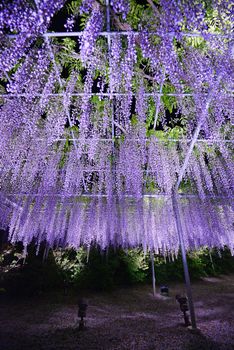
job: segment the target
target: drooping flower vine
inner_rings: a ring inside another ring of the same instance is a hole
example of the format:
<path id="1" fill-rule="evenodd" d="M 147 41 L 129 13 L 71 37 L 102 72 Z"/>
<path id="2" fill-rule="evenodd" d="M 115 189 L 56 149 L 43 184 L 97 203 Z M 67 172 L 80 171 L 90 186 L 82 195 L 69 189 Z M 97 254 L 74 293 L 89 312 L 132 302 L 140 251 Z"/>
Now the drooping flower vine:
<path id="1" fill-rule="evenodd" d="M 27 53 L 26 51 L 33 43 L 37 37 L 43 33 L 45 33 L 52 17 L 62 6 L 65 2 L 62 0 L 51 1 L 47 0 L 40 1 L 38 7 L 34 4 L 23 0 L 18 1 L 13 1 L 10 6 L 5 6 L 4 3 L 0 4 L 0 35 L 4 37 L 3 45 L 1 46 L 0 55 L 0 71 L 7 71 L 13 68 L 17 61 Z M 7 34 L 11 34 L 12 32 L 17 34 L 13 40 L 8 37 Z"/>
<path id="2" fill-rule="evenodd" d="M 146 249 L 158 251 L 165 250 L 165 256 L 169 252 L 178 253 L 179 246 L 177 237 L 175 233 L 175 222 L 172 213 L 171 202 L 166 199 L 153 199 L 147 198 L 143 201 L 135 201 L 130 198 L 123 198 L 119 201 L 113 200 L 110 205 L 105 199 L 91 199 L 87 198 L 73 203 L 66 201 L 60 202 L 49 196 L 45 201 L 36 201 L 32 197 L 23 200 L 23 209 L 14 208 L 10 225 L 10 233 L 12 241 L 23 240 L 26 247 L 35 234 L 39 235 L 39 242 L 46 240 L 49 247 L 69 245 L 76 248 L 83 244 L 87 246 L 93 243 L 99 244 L 104 249 L 110 244 L 121 245 L 127 248 L 142 245 Z M 225 245 L 233 246 L 233 240 L 231 220 L 234 214 L 226 204 L 220 201 L 209 199 L 202 203 L 196 198 L 185 199 L 181 198 L 181 204 L 185 237 L 185 245 L 187 249 L 205 246 L 211 247 L 214 245 L 221 248 Z M 229 210 L 229 220 L 227 220 L 224 211 Z M 64 241 L 64 231 L 66 231 L 66 241 Z M 219 232 L 222 227 L 222 236 Z"/>
<path id="3" fill-rule="evenodd" d="M 90 19 L 88 21 L 82 36 L 81 41 L 80 55 L 81 59 L 84 64 L 87 63 L 92 56 L 94 52 L 95 43 L 99 33 L 100 30 L 101 32 L 103 21 L 103 15 L 99 6 L 94 6 Z"/>
<path id="4" fill-rule="evenodd" d="M 44 43 L 43 35 L 46 31 L 54 13 L 63 5 L 63 1 L 40 1 L 38 7 L 22 0 L 13 2 L 4 8 L 0 5 L 0 34 L 3 38 L 3 44 L 0 50 L 0 81 L 3 92 L 0 102 L 0 170 L 2 206 L 0 216 L 2 225 L 9 228 L 12 241 L 22 240 L 26 247 L 35 237 L 39 245 L 45 239 L 50 247 L 57 245 L 77 247 L 95 242 L 104 248 L 110 244 L 128 246 L 142 245 L 146 249 L 177 253 L 179 249 L 170 197 L 175 186 L 195 131 L 200 126 L 198 140 L 189 160 L 182 185 L 185 196 L 180 199 L 186 247 L 234 245 L 231 233 L 233 206 L 230 198 L 234 196 L 234 168 L 232 152 L 233 94 L 233 68 L 232 43 L 227 36 L 222 39 L 215 33 L 210 33 L 209 20 L 210 12 L 218 13 L 219 32 L 226 35 L 231 14 L 228 0 L 221 11 L 220 1 L 211 1 L 209 12 L 200 1 L 189 2 L 161 0 L 159 4 L 150 5 L 140 18 L 131 19 L 132 1 L 110 1 L 111 28 L 121 33 L 101 33 L 106 24 L 104 5 L 96 1 L 82 1 L 79 11 L 69 17 L 65 28 L 72 30 L 77 13 L 85 17 L 85 28 L 78 41 L 66 38 Z M 54 60 L 48 52 L 49 44 L 53 48 Z M 136 20 L 139 32 L 133 31 Z M 149 18 L 150 6 L 154 15 Z"/>

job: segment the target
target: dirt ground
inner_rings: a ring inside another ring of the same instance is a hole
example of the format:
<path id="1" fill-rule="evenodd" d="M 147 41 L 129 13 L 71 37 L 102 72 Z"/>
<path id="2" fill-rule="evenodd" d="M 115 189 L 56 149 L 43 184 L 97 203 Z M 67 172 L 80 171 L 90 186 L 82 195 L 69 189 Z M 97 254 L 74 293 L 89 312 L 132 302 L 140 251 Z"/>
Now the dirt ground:
<path id="1" fill-rule="evenodd" d="M 163 297 L 158 294 L 153 298 L 151 286 L 140 286 L 136 288 L 119 289 L 110 293 L 85 293 L 89 304 L 86 321 L 86 330 L 78 332 L 77 323 L 77 296 L 71 295 L 64 296 L 57 292 L 25 300 L 0 300 L 0 350 L 111 350 L 117 349 L 152 350 L 202 350 L 219 349 L 228 350 L 234 349 L 234 274 L 217 278 L 208 278 L 192 284 L 198 325 L 200 333 L 196 335 L 183 326 L 183 319 L 175 299 L 175 295 L 184 291 L 184 284 L 170 284 L 170 297 Z"/>

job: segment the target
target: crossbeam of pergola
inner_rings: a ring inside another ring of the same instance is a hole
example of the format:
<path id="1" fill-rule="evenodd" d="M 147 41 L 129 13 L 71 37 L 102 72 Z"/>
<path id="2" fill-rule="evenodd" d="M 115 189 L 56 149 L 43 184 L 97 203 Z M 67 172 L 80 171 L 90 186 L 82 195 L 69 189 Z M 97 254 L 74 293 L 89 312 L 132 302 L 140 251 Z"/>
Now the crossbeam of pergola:
<path id="1" fill-rule="evenodd" d="M 203 32 L 205 33 L 197 32 L 180 32 L 180 36 L 183 37 L 202 37 L 206 36 L 223 38 L 230 39 L 234 38 L 234 34 L 232 33 L 225 34 L 217 33 Z M 56 37 L 79 37 L 83 36 L 84 31 L 77 31 L 75 32 L 49 32 L 41 34 L 41 36 L 49 38 Z M 137 36 L 141 34 L 139 31 L 101 31 L 97 34 L 100 36 L 104 36 L 108 37 L 109 36 L 122 35 L 124 36 L 133 35 Z M 156 32 L 148 32 L 147 34 L 151 35 L 155 35 L 163 37 L 175 37 L 175 32 L 162 33 Z M 7 35 L 8 38 L 12 39 L 16 38 L 19 34 L 11 34 Z M 28 34 L 28 38 L 32 35 Z"/>
<path id="2" fill-rule="evenodd" d="M 30 193 L 26 193 L 21 192 L 17 193 L 8 193 L 7 196 L 12 197 L 25 197 L 23 196 L 31 197 L 29 196 L 36 197 L 52 197 L 73 198 L 82 197 L 87 198 L 107 198 L 109 197 L 105 194 L 97 193 L 87 193 L 77 194 L 79 193 L 70 194 L 56 193 L 50 194 Z M 142 198 L 153 198 L 157 199 L 162 198 L 172 198 L 171 194 L 162 193 L 160 194 L 143 194 L 139 197 Z M 206 195 L 203 199 L 221 199 L 225 200 L 230 199 L 234 199 L 234 196 L 211 195 Z M 199 198 L 199 196 L 195 194 L 178 193 L 177 196 L 180 198 Z M 123 195 L 123 198 L 128 198 L 132 199 L 137 198 L 133 195 Z M 114 195 L 113 195 L 113 197 L 118 197 Z"/>
<path id="3" fill-rule="evenodd" d="M 86 93 L 82 92 L 72 93 L 68 93 L 64 92 L 62 93 L 47 93 L 49 94 L 37 93 L 34 94 L 30 93 L 18 93 L 0 94 L 0 97 L 5 98 L 15 98 L 13 97 L 22 98 L 33 98 L 46 96 L 51 97 L 64 97 L 65 94 L 68 97 L 81 97 L 85 96 L 89 97 L 93 96 L 104 97 L 113 97 L 134 96 L 137 94 L 131 93 L 123 93 L 119 92 L 107 93 L 90 93 L 92 92 Z M 163 93 L 159 91 L 159 92 L 146 93 L 145 91 L 144 96 L 147 97 L 163 96 L 176 97 L 185 97 L 202 96 L 206 96 L 209 94 L 205 92 L 199 93 Z M 234 92 L 229 92 L 223 91 L 225 92 L 220 92 L 220 94 L 226 95 L 234 97 Z"/>
<path id="4" fill-rule="evenodd" d="M 215 139 L 197 139 L 196 143 L 197 142 L 206 143 L 210 144 L 215 143 L 234 143 L 234 139 L 217 139 L 213 138 Z M 181 138 L 175 139 L 170 138 L 166 139 L 156 139 L 153 141 L 158 143 L 175 142 L 179 142 L 183 143 L 190 142 L 193 140 L 190 138 Z M 111 142 L 113 141 L 112 138 L 92 138 L 93 141 L 94 140 L 104 142 Z M 131 138 L 127 138 L 128 141 L 138 142 L 141 141 L 147 141 L 150 139 L 148 138 L 143 139 Z M 75 139 L 63 138 L 58 138 L 53 141 L 72 141 Z M 45 139 L 40 138 L 36 139 L 39 141 L 43 141 Z M 119 137 L 115 136 L 116 139 L 121 138 Z M 76 137 L 75 140 L 79 141 L 78 137 L 77 139 Z M 87 140 L 91 139 L 91 138 L 87 138 Z"/>

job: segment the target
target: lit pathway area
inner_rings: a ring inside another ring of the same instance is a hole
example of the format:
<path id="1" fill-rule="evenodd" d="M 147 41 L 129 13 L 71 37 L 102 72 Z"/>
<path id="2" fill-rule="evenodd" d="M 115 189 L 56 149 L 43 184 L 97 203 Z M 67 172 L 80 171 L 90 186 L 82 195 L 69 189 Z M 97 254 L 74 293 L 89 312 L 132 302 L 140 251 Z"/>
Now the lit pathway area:
<path id="1" fill-rule="evenodd" d="M 175 299 L 175 295 L 184 292 L 184 285 L 181 283 L 169 284 L 169 298 L 158 295 L 153 297 L 150 285 L 131 288 L 121 289 L 107 293 L 100 293 L 88 292 L 84 294 L 88 301 L 88 307 L 86 321 L 86 329 L 78 332 L 77 319 L 77 296 L 70 292 L 66 297 L 57 292 L 28 299 L 1 300 L 0 321 L 0 350 L 63 350 L 109 350 L 113 349 L 156 350 L 160 349 L 167 350 L 198 350 L 223 349 L 228 350 L 234 349 L 234 275 L 229 275 L 216 278 L 206 278 L 201 281 L 192 283 L 198 326 L 201 332 L 196 335 L 183 326 L 183 318 Z"/>

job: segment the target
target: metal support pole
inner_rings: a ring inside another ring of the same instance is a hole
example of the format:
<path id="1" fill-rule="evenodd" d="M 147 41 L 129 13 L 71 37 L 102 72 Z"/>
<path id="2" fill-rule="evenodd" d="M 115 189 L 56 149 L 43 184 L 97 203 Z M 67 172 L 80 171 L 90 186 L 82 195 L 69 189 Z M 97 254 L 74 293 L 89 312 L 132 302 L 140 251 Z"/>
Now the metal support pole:
<path id="1" fill-rule="evenodd" d="M 154 255 L 152 251 L 150 251 L 151 262 L 152 272 L 152 279 L 153 291 L 153 295 L 156 296 L 156 280 L 155 275 L 154 260 Z"/>
<path id="2" fill-rule="evenodd" d="M 176 225 L 178 233 L 180 246 L 181 250 L 183 264 L 184 274 L 186 284 L 186 288 L 188 300 L 190 314 L 191 320 L 192 329 L 197 329 L 195 313 L 193 301 L 192 294 L 190 279 L 187 261 L 186 255 L 186 251 L 184 243 L 182 227 L 180 215 L 179 210 L 178 196 L 174 191 L 172 194 L 172 201 L 174 213 L 176 221 Z"/>
<path id="3" fill-rule="evenodd" d="M 109 65 L 110 67 L 111 59 L 111 25 L 110 6 L 110 2 L 111 1 L 107 0 L 105 1 L 106 7 L 106 27 L 107 33 L 108 55 L 108 59 Z M 115 146 L 115 124 L 116 126 L 115 117 L 115 100 L 113 94 L 112 96 L 113 90 L 109 96 L 110 99 L 114 99 L 112 101 L 111 121 L 111 131 L 112 149 L 112 153 L 113 159 L 115 156 L 115 151 L 116 153 Z M 116 165 L 112 164 L 112 179 L 114 184 L 115 175 L 116 171 L 115 166 Z M 120 125 L 117 126 L 126 134 L 126 130 Z"/>
<path id="4" fill-rule="evenodd" d="M 106 27 L 108 35 L 107 34 L 108 52 L 108 58 L 109 64 L 110 66 L 111 44 L 111 36 L 110 38 L 111 33 L 111 29 L 110 12 L 110 4 L 109 0 L 106 0 Z M 115 136 L 115 124 L 116 124 L 114 120 L 114 103 L 113 101 L 112 109 L 111 124 L 112 122 L 111 130 L 112 134 L 111 139 L 112 137 L 112 143 L 113 155 L 115 151 L 115 140 L 114 142 Z M 112 97 L 112 93 L 110 97 L 111 99 Z M 122 128 L 121 125 L 120 127 Z M 125 132 L 126 134 L 126 131 Z"/>
<path id="5" fill-rule="evenodd" d="M 178 194 L 178 190 L 186 170 L 196 142 L 197 142 L 200 131 L 204 122 L 207 117 L 209 107 L 213 97 L 213 89 L 210 89 L 203 112 L 198 123 L 194 133 L 187 153 L 183 164 L 178 175 L 178 179 L 175 185 L 175 187 L 172 193 L 172 201 L 174 213 L 176 221 L 176 225 L 178 233 L 180 245 L 182 256 L 185 280 L 189 305 L 192 327 L 194 329 L 196 329 L 196 321 L 194 308 L 192 296 L 190 280 L 185 248 L 184 244 L 182 227 L 179 210 Z M 219 86 L 222 76 L 220 73 L 217 78 L 217 86 Z"/>
<path id="6" fill-rule="evenodd" d="M 178 191 L 179 187 L 184 175 L 189 163 L 190 158 L 192 154 L 194 147 L 198 139 L 199 134 L 203 124 L 207 117 L 209 107 L 213 97 L 213 89 L 211 89 L 208 94 L 207 100 L 202 114 L 199 120 L 196 128 L 194 133 L 188 150 L 183 164 L 178 175 L 178 179 L 176 184 L 175 186 L 175 190 Z M 220 74 L 217 78 L 217 87 L 220 83 L 222 75 Z"/>
<path id="7" fill-rule="evenodd" d="M 210 248 L 209 250 L 209 256 L 213 271 L 215 272 L 215 269 L 213 260 Z"/>
<path id="8" fill-rule="evenodd" d="M 156 109 L 154 124 L 153 128 L 156 129 L 157 122 L 160 109 L 160 103 L 162 94 L 163 96 L 162 91 L 165 79 L 165 70 L 166 69 L 162 68 L 162 81 L 161 81 L 159 93 L 158 98 Z"/>

